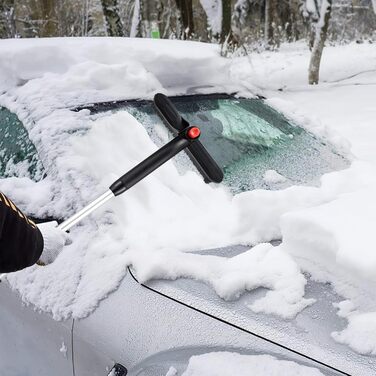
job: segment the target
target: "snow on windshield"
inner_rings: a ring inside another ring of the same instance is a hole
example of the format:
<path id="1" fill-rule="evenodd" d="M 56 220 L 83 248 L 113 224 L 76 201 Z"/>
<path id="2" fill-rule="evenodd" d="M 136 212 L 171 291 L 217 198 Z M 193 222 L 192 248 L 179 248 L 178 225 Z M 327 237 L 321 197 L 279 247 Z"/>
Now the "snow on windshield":
<path id="1" fill-rule="evenodd" d="M 125 274 L 127 265 L 133 265 L 140 280 L 187 277 L 207 282 L 223 299 L 234 299 L 248 290 L 264 287 L 270 291 L 248 308 L 257 312 L 265 312 L 290 318 L 315 301 L 303 297 L 306 278 L 301 271 L 308 271 L 317 280 L 332 282 L 339 293 L 354 303 L 354 309 L 346 316 L 350 323 L 348 328 L 333 335 L 335 339 L 367 354 L 372 352 L 372 346 L 364 348 L 351 343 L 356 334 L 365 337 L 362 323 L 376 316 L 374 293 L 376 262 L 370 237 L 375 223 L 374 192 L 376 187 L 374 133 L 371 125 L 375 116 L 374 107 L 370 105 L 371 91 L 359 92 L 358 106 L 363 112 L 355 119 L 354 96 L 343 87 L 337 88 L 342 105 L 330 104 L 325 101 L 333 87 L 313 88 L 303 94 L 297 90 L 305 81 L 305 56 L 298 48 L 294 65 L 281 55 L 269 52 L 256 56 L 251 65 L 248 58 L 225 59 L 220 57 L 218 47 L 196 43 L 163 41 L 91 38 L 92 39 L 0 41 L 0 104 L 15 112 L 26 127 L 48 175 L 38 183 L 26 178 L 8 178 L 0 180 L 0 188 L 31 216 L 65 218 L 105 191 L 112 181 L 157 149 L 143 128 L 130 114 L 123 112 L 91 119 L 88 110 L 73 112 L 67 108 L 95 101 L 134 98 L 150 98 L 159 91 L 172 95 L 184 93 L 188 87 L 212 85 L 217 92 L 240 92 L 245 96 L 254 85 L 264 88 L 267 97 L 274 97 L 269 103 L 313 132 L 325 137 L 349 154 L 349 139 L 355 159 L 350 168 L 323 176 L 320 187 L 296 186 L 276 191 L 256 190 L 233 195 L 224 186 L 206 185 L 193 169 L 181 176 L 171 161 L 122 196 L 115 199 L 71 231 L 72 244 L 68 245 L 53 264 L 46 267 L 35 266 L 7 277 L 11 286 L 19 291 L 25 301 L 53 314 L 56 319 L 86 316 L 96 308 L 99 302 L 118 286 Z M 322 74 L 335 80 L 357 71 L 359 64 L 368 64 L 371 48 L 352 45 L 341 49 L 348 71 L 338 69 L 338 50 L 327 48 L 329 67 Z M 236 257 L 224 259 L 218 256 L 206 256 L 186 252 L 232 244 L 242 244 L 256 247 Z M 273 90 L 288 84 L 294 90 L 286 93 Z M 282 244 L 276 248 L 266 243 L 274 239 L 282 239 Z M 314 116 L 318 111 L 329 127 Z M 285 99 L 300 103 L 298 107 Z"/>

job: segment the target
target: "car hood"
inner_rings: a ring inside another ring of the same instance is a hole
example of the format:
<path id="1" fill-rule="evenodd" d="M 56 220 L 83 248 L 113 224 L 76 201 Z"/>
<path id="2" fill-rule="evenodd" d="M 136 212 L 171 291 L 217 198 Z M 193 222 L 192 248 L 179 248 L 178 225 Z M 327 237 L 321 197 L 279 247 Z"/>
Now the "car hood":
<path id="1" fill-rule="evenodd" d="M 313 281 L 307 275 L 306 297 L 315 299 L 316 303 L 300 312 L 295 319 L 287 320 L 276 316 L 253 312 L 248 306 L 256 299 L 264 295 L 267 290 L 260 288 L 243 294 L 238 300 L 226 301 L 220 298 L 211 287 L 201 282 L 184 278 L 173 281 L 154 280 L 144 284 L 148 288 L 166 297 L 234 327 L 270 342 L 275 343 L 302 356 L 326 365 L 344 374 L 356 375 L 354 374 L 373 375 L 376 371 L 376 364 L 370 361 L 368 357 L 357 354 L 345 346 L 335 342 L 331 336 L 332 332 L 341 330 L 346 327 L 346 320 L 339 317 L 333 304 L 342 300 L 333 290 L 329 284 L 324 284 Z M 214 254 L 226 257 L 232 257 L 244 251 L 245 246 L 234 246 L 225 248 L 201 251 L 202 254 Z"/>

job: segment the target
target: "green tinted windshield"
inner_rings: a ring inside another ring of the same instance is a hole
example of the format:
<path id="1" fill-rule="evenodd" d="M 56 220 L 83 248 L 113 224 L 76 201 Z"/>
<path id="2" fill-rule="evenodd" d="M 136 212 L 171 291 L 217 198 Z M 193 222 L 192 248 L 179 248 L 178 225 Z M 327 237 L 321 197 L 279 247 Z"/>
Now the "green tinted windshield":
<path id="1" fill-rule="evenodd" d="M 325 173 L 344 168 L 348 165 L 348 161 L 335 151 L 334 147 L 301 128 L 290 123 L 284 116 L 265 104 L 262 99 L 240 99 L 225 95 L 211 95 L 207 96 L 192 96 L 171 98 L 181 114 L 192 124 L 199 125 L 202 131 L 200 139 L 217 162 L 224 170 L 225 177 L 224 183 L 230 186 L 233 192 L 238 192 L 257 188 L 278 189 L 297 184 L 318 184 L 320 177 Z M 157 144 L 161 145 L 155 125 L 163 123 L 157 115 L 151 102 L 146 101 L 134 102 L 136 101 L 124 102 L 94 105 L 91 109 L 92 113 L 110 110 L 120 110 L 125 109 L 138 119 L 148 131 L 151 137 Z M 184 170 L 184 161 L 178 155 L 178 168 Z"/>
<path id="2" fill-rule="evenodd" d="M 0 107 L 0 177 L 7 177 L 15 176 L 20 177 L 29 177 L 36 180 L 40 179 L 42 175 L 42 166 L 38 159 L 37 151 L 29 138 L 26 130 L 16 115 L 4 107 Z"/>

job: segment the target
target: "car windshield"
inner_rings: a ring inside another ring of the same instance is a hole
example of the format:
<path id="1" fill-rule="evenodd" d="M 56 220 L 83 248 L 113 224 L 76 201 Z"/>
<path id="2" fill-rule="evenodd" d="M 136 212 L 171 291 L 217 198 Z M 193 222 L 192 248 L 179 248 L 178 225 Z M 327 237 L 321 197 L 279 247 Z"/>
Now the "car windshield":
<path id="1" fill-rule="evenodd" d="M 4 107 L 0 107 L 0 177 L 4 178 L 13 176 L 20 177 L 28 177 L 34 180 L 40 180 L 43 174 L 43 168 L 34 145 L 30 140 L 27 132 L 23 125 L 17 116 Z"/>
<path id="2" fill-rule="evenodd" d="M 258 188 L 271 189 L 279 189 L 296 184 L 306 184 L 317 185 L 321 176 L 325 173 L 344 168 L 348 165 L 348 161 L 336 151 L 334 147 L 298 126 L 291 123 L 280 113 L 270 107 L 261 99 L 251 99 L 237 98 L 227 95 L 197 95 L 171 98 L 181 114 L 192 124 L 198 125 L 202 130 L 201 141 L 224 171 L 224 183 L 228 185 L 234 193 Z M 94 114 L 110 110 L 127 110 L 145 126 L 153 140 L 160 146 L 161 142 L 156 131 L 156 124 L 163 124 L 150 101 L 126 101 L 98 104 L 88 107 Z M 177 157 L 179 169 L 188 168 L 189 163 L 184 163 L 183 158 Z"/>

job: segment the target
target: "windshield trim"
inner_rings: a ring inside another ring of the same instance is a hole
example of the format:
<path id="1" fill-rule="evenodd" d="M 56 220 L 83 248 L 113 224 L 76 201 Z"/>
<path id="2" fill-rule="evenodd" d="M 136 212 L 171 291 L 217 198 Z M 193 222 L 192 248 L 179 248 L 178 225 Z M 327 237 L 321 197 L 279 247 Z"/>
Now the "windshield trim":
<path id="1" fill-rule="evenodd" d="M 153 103 L 152 99 L 125 99 L 127 100 L 122 100 L 99 102 L 86 104 L 71 108 L 71 111 L 78 112 L 82 110 L 89 110 L 91 114 L 95 114 L 100 113 L 105 111 L 114 110 L 129 105 L 136 106 L 141 106 L 147 104 Z M 172 101 L 177 102 L 183 102 L 192 98 L 199 100 L 232 99 L 248 99 L 243 97 L 237 97 L 235 93 L 216 93 L 214 94 L 195 94 L 183 95 L 171 96 L 169 97 Z M 266 99 L 265 97 L 257 95 L 252 99 Z"/>

